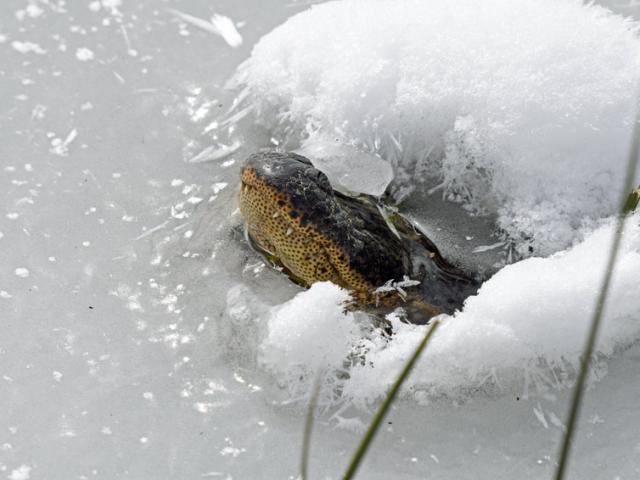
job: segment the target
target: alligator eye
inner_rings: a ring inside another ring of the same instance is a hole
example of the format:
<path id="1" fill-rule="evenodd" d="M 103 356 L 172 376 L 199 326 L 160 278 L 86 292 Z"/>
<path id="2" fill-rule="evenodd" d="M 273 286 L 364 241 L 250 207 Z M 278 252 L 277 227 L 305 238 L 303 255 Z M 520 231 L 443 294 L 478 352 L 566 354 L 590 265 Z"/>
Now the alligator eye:
<path id="1" fill-rule="evenodd" d="M 328 180 L 327 176 L 322 172 L 321 171 L 317 171 L 316 178 L 316 182 L 320 188 L 328 192 L 332 190 L 330 183 Z"/>

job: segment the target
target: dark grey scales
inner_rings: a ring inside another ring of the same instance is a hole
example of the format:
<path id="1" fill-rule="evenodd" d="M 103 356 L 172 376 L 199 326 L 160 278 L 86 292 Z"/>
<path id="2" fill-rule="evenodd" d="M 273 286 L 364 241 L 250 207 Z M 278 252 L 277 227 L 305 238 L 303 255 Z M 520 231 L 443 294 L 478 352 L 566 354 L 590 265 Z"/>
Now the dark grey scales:
<path id="1" fill-rule="evenodd" d="M 377 295 L 372 292 L 389 280 L 400 281 L 406 276 L 421 281 L 419 300 L 432 308 L 429 317 L 441 312 L 451 313 L 460 308 L 465 298 L 476 293 L 479 286 L 479 280 L 448 263 L 433 243 L 402 215 L 395 213 L 385 219 L 379 209 L 381 200 L 365 195 L 352 197 L 333 190 L 326 175 L 314 167 L 308 159 L 295 153 L 261 152 L 250 155 L 242 168 L 239 199 L 241 211 L 246 221 L 248 234 L 253 244 L 273 261 L 281 265 L 296 282 L 308 286 L 317 281 L 328 280 L 352 291 L 355 301 L 364 308 L 373 304 L 402 305 L 399 295 Z M 412 295 L 410 300 L 415 303 L 416 295 Z M 415 319 L 422 324 L 424 319 Z"/>

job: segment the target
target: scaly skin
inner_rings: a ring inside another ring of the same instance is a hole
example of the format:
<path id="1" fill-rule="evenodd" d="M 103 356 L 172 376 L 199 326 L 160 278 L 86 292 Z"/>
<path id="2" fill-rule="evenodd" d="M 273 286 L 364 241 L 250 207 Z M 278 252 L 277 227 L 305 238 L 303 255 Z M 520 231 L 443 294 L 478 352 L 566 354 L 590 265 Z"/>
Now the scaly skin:
<path id="1" fill-rule="evenodd" d="M 307 158 L 291 153 L 268 152 L 253 154 L 247 159 L 241 171 L 240 206 L 250 240 L 271 260 L 281 265 L 293 280 L 305 286 L 321 281 L 330 281 L 351 291 L 356 305 L 370 308 L 379 305 L 394 306 L 401 298 L 396 294 L 373 294 L 375 289 L 391 279 L 398 281 L 415 273 L 412 261 L 416 242 L 420 244 L 423 271 L 425 261 L 432 264 L 430 278 L 448 277 L 447 289 L 451 289 L 451 282 L 463 282 L 468 288 L 469 278 L 460 279 L 460 274 L 446 264 L 433 244 L 401 217 L 399 227 L 401 238 L 391 231 L 387 223 L 374 204 L 342 195 L 332 189 L 326 176 L 314 167 Z M 413 306 L 429 317 L 451 309 L 449 304 L 433 306 L 428 299 L 414 299 Z"/>

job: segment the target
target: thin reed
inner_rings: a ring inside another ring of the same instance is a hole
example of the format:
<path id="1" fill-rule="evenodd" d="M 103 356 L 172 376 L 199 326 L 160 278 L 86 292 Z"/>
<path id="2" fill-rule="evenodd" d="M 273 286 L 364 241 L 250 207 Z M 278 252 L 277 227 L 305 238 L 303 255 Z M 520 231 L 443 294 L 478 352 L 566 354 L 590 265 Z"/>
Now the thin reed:
<path id="1" fill-rule="evenodd" d="M 577 422 L 580 413 L 586 380 L 588 376 L 589 368 L 607 301 L 611 282 L 625 225 L 625 216 L 629 209 L 627 193 L 632 190 L 637 169 L 638 157 L 640 150 L 640 112 L 636 112 L 632 142 L 629 155 L 620 210 L 616 222 L 615 231 L 606 269 L 600 290 L 597 298 L 589 332 L 581 360 L 578 374 L 572 397 L 566 425 L 566 431 L 559 452 L 555 480 L 561 480 L 565 478 L 568 461 Z"/>
<path id="2" fill-rule="evenodd" d="M 303 436 L 303 444 L 301 456 L 300 475 L 301 480 L 308 480 L 308 470 L 310 449 L 312 433 L 316 408 L 321 386 L 322 373 L 318 372 L 315 379 L 310 397 Z"/>
<path id="3" fill-rule="evenodd" d="M 353 456 L 349 465 L 343 477 L 344 480 L 350 480 L 354 477 L 359 466 L 372 442 L 375 437 L 384 418 L 402 385 L 408 376 L 413 367 L 427 345 L 429 341 L 439 324 L 439 320 L 433 320 L 423 339 L 407 362 L 374 416 L 366 432 Z"/>

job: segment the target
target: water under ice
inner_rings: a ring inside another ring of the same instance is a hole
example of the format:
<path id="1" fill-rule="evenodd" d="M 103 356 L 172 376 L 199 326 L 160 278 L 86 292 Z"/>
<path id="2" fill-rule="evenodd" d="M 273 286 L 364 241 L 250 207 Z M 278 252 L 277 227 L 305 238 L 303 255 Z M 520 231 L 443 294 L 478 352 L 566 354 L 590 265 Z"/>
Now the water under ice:
<path id="1" fill-rule="evenodd" d="M 239 164 L 246 153 L 282 140 L 279 131 L 250 124 L 252 109 L 235 103 L 223 85 L 261 37 L 312 2 L 161 1 L 101 0 L 86 2 L 7 0 L 0 3 L 0 124 L 1 212 L 0 228 L 0 479 L 122 478 L 296 478 L 307 385 L 284 373 L 313 374 L 318 367 L 340 367 L 342 352 L 355 349 L 371 361 L 351 369 L 348 376 L 326 373 L 336 388 L 323 391 L 325 401 L 313 438 L 311 471 L 314 478 L 338 478 L 358 438 L 352 433 L 366 422 L 371 401 L 379 396 L 422 330 L 403 325 L 394 340 L 384 343 L 358 314 L 343 320 L 337 302 L 345 293 L 323 284 L 305 293 L 265 265 L 244 243 L 234 200 Z M 564 415 L 566 391 L 529 362 L 537 355 L 568 354 L 569 368 L 583 327 L 566 322 L 568 329 L 544 342 L 549 325 L 510 321 L 524 309 L 520 297 L 558 295 L 532 314 L 576 315 L 595 286 L 597 271 L 585 275 L 580 269 L 583 259 L 597 257 L 608 236 L 607 225 L 587 231 L 585 242 L 558 256 L 517 263 L 500 272 L 445 330 L 435 351 L 421 363 L 412 384 L 389 417 L 361 472 L 363 478 L 549 478 Z M 640 472 L 640 446 L 637 439 L 640 354 L 634 322 L 624 321 L 605 333 L 596 381 L 588 395 L 571 469 L 572 478 L 636 478 Z M 627 238 L 617 300 L 609 320 L 625 317 L 637 300 L 637 228 Z M 230 19 L 243 41 L 236 47 L 171 13 L 168 7 L 208 22 L 216 13 Z M 608 18 L 602 25 L 618 25 L 603 38 L 593 37 L 591 46 L 614 49 L 631 41 L 618 20 Z M 481 317 L 494 323 L 491 337 L 464 340 L 454 333 Z M 567 8 L 566 24 L 579 26 L 587 21 L 576 4 Z M 406 200 L 418 204 L 430 196 L 419 186 Z M 393 132 L 395 141 L 407 151 L 406 139 Z M 515 21 L 510 3 L 501 13 Z M 568 281 L 575 267 L 580 284 Z M 554 282 L 537 281 L 541 275 L 552 275 Z M 531 373 L 527 392 L 523 372 Z M 502 379 L 502 389 L 487 386 Z M 515 276 L 522 289 L 511 289 Z M 553 21 L 554 6 L 544 17 Z"/>

